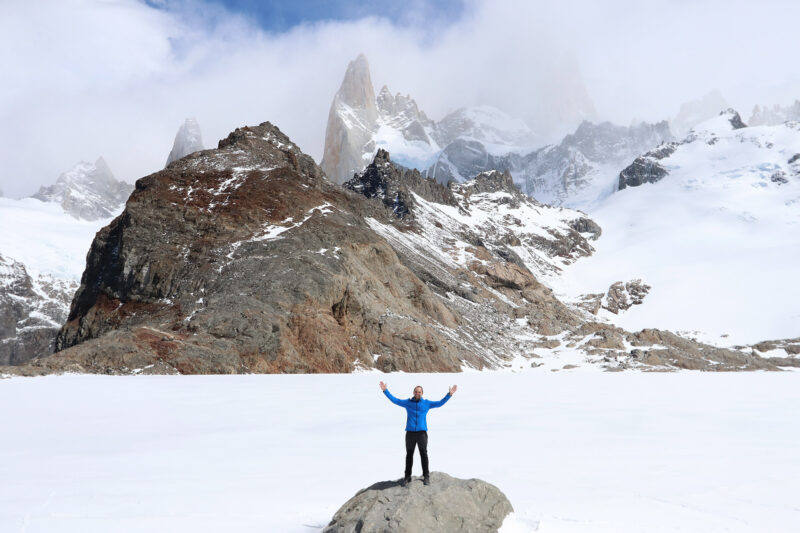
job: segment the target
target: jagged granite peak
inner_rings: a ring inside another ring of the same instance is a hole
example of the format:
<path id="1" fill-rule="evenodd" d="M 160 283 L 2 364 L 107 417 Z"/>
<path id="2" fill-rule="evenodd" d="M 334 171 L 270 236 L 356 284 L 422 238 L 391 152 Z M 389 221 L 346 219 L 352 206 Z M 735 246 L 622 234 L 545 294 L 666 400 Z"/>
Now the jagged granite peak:
<path id="1" fill-rule="evenodd" d="M 363 170 L 372 160 L 377 150 L 382 148 L 392 152 L 395 160 L 407 167 L 426 170 L 445 146 L 460 138 L 480 144 L 482 149 L 494 153 L 505 153 L 520 146 L 530 146 L 533 134 L 523 121 L 511 118 L 500 110 L 487 106 L 458 109 L 438 123 L 428 118 L 411 96 L 399 93 L 393 94 L 385 84 L 375 98 L 366 60 L 362 55 L 348 66 L 342 86 L 334 97 L 329 114 L 321 166 L 329 178 L 336 183 L 342 183 Z M 428 174 L 444 184 L 450 178 L 474 176 L 464 169 L 465 174 L 453 173 L 446 175 Z"/>
<path id="2" fill-rule="evenodd" d="M 364 110 L 364 117 L 368 120 L 374 121 L 378 115 L 373 85 L 371 79 L 369 65 L 365 54 L 360 54 L 357 58 L 349 63 L 343 80 L 339 90 L 336 95 L 336 99 L 342 104 L 344 104 L 355 110 Z"/>
<path id="3" fill-rule="evenodd" d="M 342 84 L 334 97 L 330 108 L 326 130 L 325 143 L 321 167 L 330 180 L 336 183 L 342 183 L 364 168 L 365 164 L 363 157 L 365 152 L 372 154 L 374 143 L 372 138 L 377 127 L 378 111 L 366 56 L 362 54 L 349 63 Z"/>
<path id="4" fill-rule="evenodd" d="M 97 220 L 114 216 L 119 210 L 134 187 L 130 184 L 116 179 L 105 160 L 101 157 L 93 163 L 81 161 L 68 171 L 61 174 L 55 184 L 47 187 L 43 186 L 32 197 L 42 201 L 59 203 L 65 212 L 76 218 L 86 220 Z"/>
<path id="5" fill-rule="evenodd" d="M 0 365 L 18 365 L 53 353 L 55 337 L 68 314 L 70 301 L 78 284 L 74 282 L 56 279 L 47 275 L 30 275 L 23 263 L 0 254 Z"/>
<path id="6" fill-rule="evenodd" d="M 199 151 L 204 149 L 202 138 L 202 133 L 199 124 L 195 118 L 187 118 L 181 126 L 176 134 L 172 149 L 169 153 L 165 167 L 172 162 L 194 152 Z"/>
<path id="7" fill-rule="evenodd" d="M 345 188 L 356 192 L 368 198 L 380 198 L 385 206 L 390 209 L 395 216 L 399 218 L 413 217 L 414 200 L 412 191 L 426 200 L 449 205 L 458 205 L 450 189 L 429 178 L 424 178 L 417 169 L 407 169 L 393 164 L 387 151 L 379 148 L 372 163 L 362 172 L 343 184 Z"/>
<path id="8" fill-rule="evenodd" d="M 748 123 L 751 126 L 763 126 L 761 125 L 773 126 L 781 124 L 788 121 L 800 121 L 800 100 L 796 99 L 791 105 L 783 106 L 775 103 L 772 107 L 755 105 Z"/>
<path id="9" fill-rule="evenodd" d="M 459 479 L 440 472 L 430 472 L 430 485 L 423 485 L 422 480 L 414 479 L 405 487 L 396 481 L 385 481 L 376 483 L 359 491 L 339 509 L 325 529 L 324 533 L 392 532 L 401 533 L 414 533 L 426 531 L 446 533 L 465 532 L 496 532 L 513 508 L 505 495 L 495 486 L 479 479 Z"/>

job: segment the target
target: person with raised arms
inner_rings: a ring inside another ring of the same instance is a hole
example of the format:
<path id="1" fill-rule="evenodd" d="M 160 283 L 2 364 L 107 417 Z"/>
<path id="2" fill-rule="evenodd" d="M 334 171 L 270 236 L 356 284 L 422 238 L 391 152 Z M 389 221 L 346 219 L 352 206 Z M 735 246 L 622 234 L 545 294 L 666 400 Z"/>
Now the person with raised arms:
<path id="1" fill-rule="evenodd" d="M 419 385 L 414 388 L 412 397 L 408 399 L 398 399 L 390 393 L 386 384 L 381 381 L 379 385 L 385 396 L 393 403 L 406 409 L 407 417 L 405 442 L 406 446 L 405 472 L 402 485 L 406 486 L 411 480 L 411 474 L 415 447 L 418 446 L 422 465 L 424 486 L 430 484 L 429 464 L 427 450 L 428 437 L 426 416 L 430 409 L 443 406 L 455 393 L 458 385 L 451 386 L 445 397 L 438 401 L 432 401 L 422 398 L 423 388 Z"/>

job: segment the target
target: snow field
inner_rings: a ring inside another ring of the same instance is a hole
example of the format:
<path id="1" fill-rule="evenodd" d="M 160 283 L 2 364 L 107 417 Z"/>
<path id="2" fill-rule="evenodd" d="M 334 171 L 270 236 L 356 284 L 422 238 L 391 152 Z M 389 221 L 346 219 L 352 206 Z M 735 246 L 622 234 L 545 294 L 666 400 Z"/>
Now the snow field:
<path id="1" fill-rule="evenodd" d="M 800 331 L 800 284 L 795 282 L 800 256 L 800 181 L 788 170 L 787 160 L 800 150 L 800 129 L 788 125 L 723 131 L 719 120 L 713 118 L 708 125 L 718 132 L 719 138 L 703 130 L 699 139 L 680 146 L 674 154 L 661 162 L 671 173 L 656 184 L 646 184 L 615 193 L 588 213 L 604 230 L 599 240 L 592 243 L 597 253 L 565 268 L 563 276 L 548 281 L 560 296 L 575 301 L 580 294 L 606 292 L 611 283 L 639 278 L 653 287 L 642 303 L 617 316 L 606 313 L 601 315 L 630 331 L 654 327 L 687 333 L 701 341 L 724 346 L 756 343 L 763 340 L 796 337 Z M 777 169 L 787 169 L 788 183 L 778 185 L 769 179 Z"/>
<path id="2" fill-rule="evenodd" d="M 795 373 L 598 373 L 566 372 L 507 373 L 196 376 L 60 376 L 0 380 L 0 417 L 4 429 L 0 445 L 0 531 L 53 532 L 160 531 L 317 532 L 355 492 L 377 481 L 402 476 L 404 411 L 383 398 L 377 382 L 384 379 L 395 396 L 406 398 L 417 383 L 425 387 L 425 398 L 440 399 L 454 382 L 460 391 L 445 406 L 428 413 L 430 468 L 463 478 L 478 477 L 499 486 L 517 511 L 504 525 L 503 532 L 665 532 L 669 531 L 800 532 L 800 447 L 800 421 L 795 411 L 800 395 Z M 413 474 L 421 474 L 417 455 Z"/>

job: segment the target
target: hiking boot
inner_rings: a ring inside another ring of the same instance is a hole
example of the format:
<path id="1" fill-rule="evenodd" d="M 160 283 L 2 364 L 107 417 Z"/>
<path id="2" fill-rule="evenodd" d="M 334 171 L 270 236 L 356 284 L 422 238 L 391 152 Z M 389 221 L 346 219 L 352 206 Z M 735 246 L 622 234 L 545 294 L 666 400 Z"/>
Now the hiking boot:
<path id="1" fill-rule="evenodd" d="M 401 485 L 401 486 L 405 487 L 406 486 L 411 482 L 411 478 L 410 477 L 406 477 L 402 480 Z"/>
<path id="2" fill-rule="evenodd" d="M 430 485 L 430 478 L 429 476 L 425 476 L 423 479 L 423 484 L 427 486 Z"/>

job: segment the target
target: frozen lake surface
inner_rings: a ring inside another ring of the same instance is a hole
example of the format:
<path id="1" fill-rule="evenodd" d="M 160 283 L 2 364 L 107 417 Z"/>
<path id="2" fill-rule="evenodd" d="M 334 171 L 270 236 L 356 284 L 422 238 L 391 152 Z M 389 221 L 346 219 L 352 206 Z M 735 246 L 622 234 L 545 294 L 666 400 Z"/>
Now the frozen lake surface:
<path id="1" fill-rule="evenodd" d="M 0 379 L 0 474 L 0 532 L 110 532 L 145 531 L 318 532 L 340 506 L 358 490 L 377 481 L 402 477 L 405 412 L 383 397 L 377 383 L 384 379 L 395 396 L 408 397 L 416 383 L 425 386 L 425 398 L 440 399 L 454 382 L 460 387 L 452 401 L 428 414 L 430 468 L 464 478 L 477 477 L 497 485 L 509 498 L 517 513 L 505 522 L 503 531 L 578 532 L 800 532 L 800 384 L 797 373 L 600 373 L 577 370 L 569 372 L 264 376 L 66 376 Z M 414 475 L 421 473 L 417 454 Z"/>

